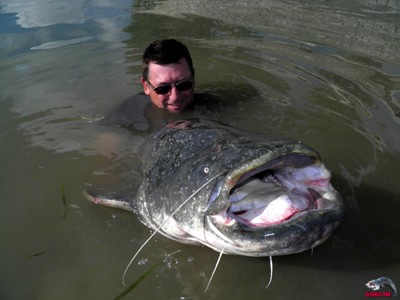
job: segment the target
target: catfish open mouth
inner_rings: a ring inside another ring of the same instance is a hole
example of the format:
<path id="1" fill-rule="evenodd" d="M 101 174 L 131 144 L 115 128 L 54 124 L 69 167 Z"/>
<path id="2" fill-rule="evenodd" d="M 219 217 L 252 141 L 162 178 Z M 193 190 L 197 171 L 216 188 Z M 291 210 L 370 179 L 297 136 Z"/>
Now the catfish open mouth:
<path id="1" fill-rule="evenodd" d="M 251 228 L 262 228 L 280 224 L 287 221 L 308 211 L 326 208 L 326 203 L 334 196 L 333 192 L 333 188 L 330 183 L 331 174 L 320 161 L 312 157 L 300 154 L 291 154 L 274 159 L 270 162 L 249 170 L 239 176 L 232 173 L 226 187 L 229 191 L 229 198 L 230 206 L 226 211 L 219 215 L 218 222 L 227 225 L 231 225 L 237 222 Z"/>

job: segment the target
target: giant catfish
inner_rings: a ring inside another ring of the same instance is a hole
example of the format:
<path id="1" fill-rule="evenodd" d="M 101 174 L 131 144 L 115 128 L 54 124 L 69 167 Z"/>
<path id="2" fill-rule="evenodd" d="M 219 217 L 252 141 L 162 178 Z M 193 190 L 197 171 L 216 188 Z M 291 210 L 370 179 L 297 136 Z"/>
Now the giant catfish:
<path id="1" fill-rule="evenodd" d="M 143 179 L 136 196 L 128 201 L 111 199 L 86 193 L 91 202 L 132 210 L 138 215 L 143 223 L 167 237 L 179 242 L 196 245 L 203 244 L 219 252 L 249 256 L 270 256 L 297 253 L 314 247 L 324 242 L 344 217 L 344 204 L 339 194 L 330 184 L 331 174 L 322 163 L 318 153 L 301 142 L 279 139 L 267 139 L 265 136 L 242 131 L 217 122 L 200 119 L 189 119 L 170 123 L 147 137 L 142 144 L 138 157 L 141 163 Z"/>

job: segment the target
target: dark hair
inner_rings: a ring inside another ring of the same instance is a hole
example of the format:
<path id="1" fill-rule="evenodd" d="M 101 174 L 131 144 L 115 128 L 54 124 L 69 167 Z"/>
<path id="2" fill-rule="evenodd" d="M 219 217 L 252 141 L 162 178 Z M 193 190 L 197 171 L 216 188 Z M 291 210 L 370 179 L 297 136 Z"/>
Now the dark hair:
<path id="1" fill-rule="evenodd" d="M 142 59 L 143 71 L 143 77 L 148 80 L 148 76 L 149 64 L 152 62 L 160 65 L 164 65 L 168 64 L 177 63 L 180 59 L 185 58 L 188 64 L 193 77 L 194 77 L 194 70 L 191 56 L 186 46 L 180 42 L 174 39 L 163 39 L 154 41 L 148 46 L 144 52 Z"/>

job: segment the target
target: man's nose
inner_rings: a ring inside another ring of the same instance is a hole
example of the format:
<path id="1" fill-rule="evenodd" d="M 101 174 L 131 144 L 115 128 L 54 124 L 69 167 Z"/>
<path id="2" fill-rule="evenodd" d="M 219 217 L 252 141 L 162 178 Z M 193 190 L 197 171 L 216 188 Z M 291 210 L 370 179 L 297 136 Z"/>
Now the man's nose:
<path id="1" fill-rule="evenodd" d="M 170 100 L 174 100 L 178 99 L 179 93 L 180 93 L 175 86 L 173 86 L 170 92 L 169 98 Z"/>

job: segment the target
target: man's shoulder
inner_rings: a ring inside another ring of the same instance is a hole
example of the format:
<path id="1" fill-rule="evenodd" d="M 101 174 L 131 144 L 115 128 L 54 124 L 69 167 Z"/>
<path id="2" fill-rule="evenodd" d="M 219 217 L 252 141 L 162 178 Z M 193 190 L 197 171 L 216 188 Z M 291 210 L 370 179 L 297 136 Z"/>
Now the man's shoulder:
<path id="1" fill-rule="evenodd" d="M 142 92 L 137 94 L 136 94 L 129 97 L 122 102 L 121 103 L 116 109 L 133 111 L 137 111 L 141 109 L 142 113 L 149 101 L 149 97 L 145 94 Z"/>
<path id="2" fill-rule="evenodd" d="M 218 96 L 208 92 L 202 92 L 200 93 L 195 93 L 194 96 L 194 104 L 197 105 L 202 104 L 206 104 L 213 105 L 218 104 L 222 101 L 221 100 Z"/>
<path id="3" fill-rule="evenodd" d="M 114 108 L 112 112 L 106 116 L 105 122 L 110 125 L 114 125 L 124 127 L 131 126 L 134 122 L 139 128 L 140 126 L 139 130 L 146 130 L 140 127 L 146 127 L 146 119 L 144 114 L 145 108 L 149 105 L 149 101 L 148 96 L 143 93 L 139 93 L 134 95 L 133 95 L 124 100 L 118 105 Z"/>
<path id="4" fill-rule="evenodd" d="M 217 118 L 224 110 L 224 106 L 221 100 L 221 98 L 213 94 L 206 92 L 201 93 L 195 93 L 194 95 L 193 108 L 193 112 L 195 117 L 210 117 Z"/>

